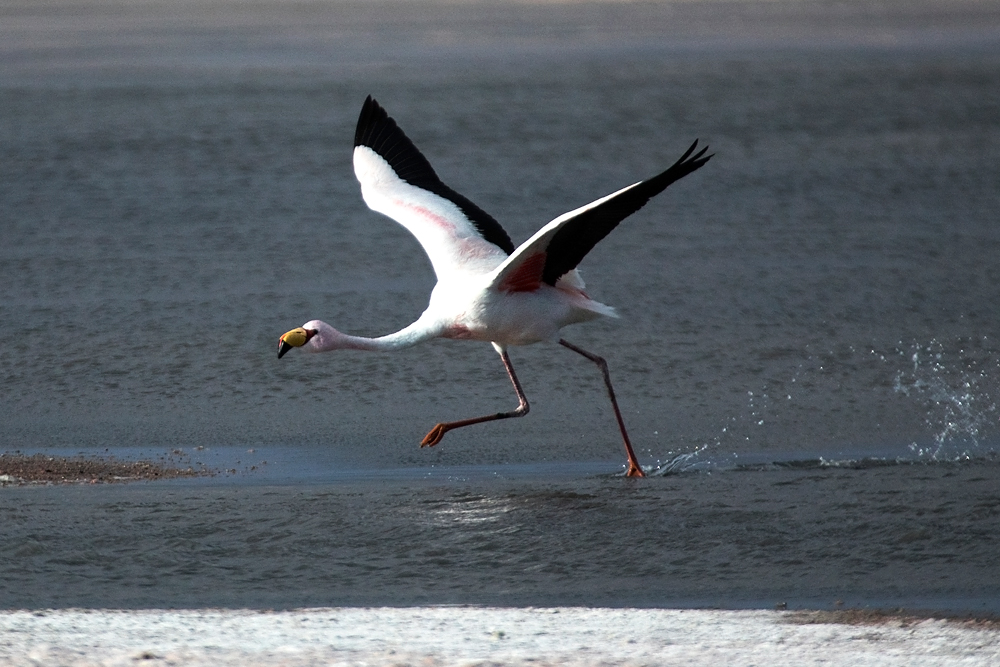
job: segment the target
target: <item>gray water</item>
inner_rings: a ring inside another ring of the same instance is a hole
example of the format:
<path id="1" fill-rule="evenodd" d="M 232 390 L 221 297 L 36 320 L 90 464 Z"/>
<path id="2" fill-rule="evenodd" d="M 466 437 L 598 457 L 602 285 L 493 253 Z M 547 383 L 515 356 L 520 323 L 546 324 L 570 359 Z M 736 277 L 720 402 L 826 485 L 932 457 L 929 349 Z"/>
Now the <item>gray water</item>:
<path id="1" fill-rule="evenodd" d="M 143 12 L 81 2 L 4 6 L 0 79 L 0 378 L 0 450 L 158 457 L 173 452 L 230 473 L 195 482 L 107 487 L 2 489 L 1 599 L 4 606 L 270 606 L 439 603 L 660 605 L 897 604 L 1000 610 L 1000 476 L 997 461 L 1000 389 L 1000 19 L 988 3 L 917 4 L 877 11 L 848 3 L 685 3 L 678 5 L 511 7 L 265 3 L 247 10 L 223 1 L 196 6 L 160 1 Z M 351 333 L 380 336 L 419 316 L 434 281 L 428 260 L 405 230 L 365 208 L 351 169 L 351 142 L 359 106 L 369 92 L 379 98 L 450 185 L 493 214 L 519 243 L 554 216 L 664 169 L 697 137 L 717 156 L 623 223 L 581 265 L 590 293 L 623 317 L 566 329 L 566 338 L 607 358 L 639 459 L 662 475 L 639 482 L 621 479 L 623 454 L 599 376 L 591 364 L 552 344 L 514 349 L 511 356 L 533 408 L 529 417 L 454 431 L 432 450 L 416 446 L 434 422 L 510 409 L 517 403 L 496 354 L 488 345 L 444 340 L 391 354 L 275 355 L 277 336 L 315 316 Z"/>

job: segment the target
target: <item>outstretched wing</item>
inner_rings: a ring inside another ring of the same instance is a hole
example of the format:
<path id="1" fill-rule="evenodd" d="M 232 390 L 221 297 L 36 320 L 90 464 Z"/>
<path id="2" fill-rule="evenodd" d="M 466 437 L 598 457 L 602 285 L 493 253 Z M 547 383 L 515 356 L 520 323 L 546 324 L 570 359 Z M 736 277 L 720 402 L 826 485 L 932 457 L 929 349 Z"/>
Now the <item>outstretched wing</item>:
<path id="1" fill-rule="evenodd" d="M 418 240 L 430 259 L 439 280 L 448 275 L 468 271 L 480 273 L 490 271 L 515 250 L 510 238 L 498 222 L 468 199 L 442 183 L 427 160 L 387 113 L 372 97 L 368 96 L 361 111 L 355 135 L 354 166 L 364 200 L 371 209 L 389 216 L 409 230 Z"/>
<path id="2" fill-rule="evenodd" d="M 495 270 L 492 284 L 502 291 L 532 291 L 542 284 L 555 285 L 558 280 L 576 267 L 586 254 L 624 219 L 641 208 L 652 198 L 674 182 L 703 166 L 713 155 L 704 156 L 707 147 L 695 154 L 697 139 L 680 159 L 662 173 L 649 179 L 632 185 L 554 219 L 521 245 Z"/>

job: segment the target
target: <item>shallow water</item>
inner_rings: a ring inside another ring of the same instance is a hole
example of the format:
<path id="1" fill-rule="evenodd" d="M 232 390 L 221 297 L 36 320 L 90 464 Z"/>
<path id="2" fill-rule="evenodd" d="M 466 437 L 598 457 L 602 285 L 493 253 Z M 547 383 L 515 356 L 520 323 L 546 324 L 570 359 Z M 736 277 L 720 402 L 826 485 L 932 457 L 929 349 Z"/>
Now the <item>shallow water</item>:
<path id="1" fill-rule="evenodd" d="M 6 607 L 100 607 L 104 608 L 279 607 L 434 604 L 751 607 L 830 608 L 836 605 L 999 611 L 996 565 L 1000 466 L 994 461 L 852 468 L 783 468 L 711 474 L 695 473 L 636 481 L 613 475 L 551 470 L 544 477 L 515 469 L 472 469 L 327 478 L 316 476 L 270 484 L 169 483 L 95 486 L 7 488 L 0 498 L 4 529 L 2 554 L 6 575 L 0 582 L 0 597 Z"/>
<path id="2" fill-rule="evenodd" d="M 230 23 L 225 12 L 193 32 L 156 11 L 107 25 L 87 2 L 45 12 L 7 7 L 7 58 L 0 83 L 0 196 L 5 240 L 0 246 L 0 448 L 27 451 L 224 451 L 241 473 L 188 486 L 4 490 L 5 605 L 276 605 L 449 602 L 745 605 L 790 601 L 961 599 L 996 609 L 1000 591 L 996 569 L 1000 295 L 1000 63 L 993 12 L 978 4 L 956 39 L 926 40 L 924 18 L 842 18 L 849 36 L 835 39 L 786 4 L 795 37 L 782 41 L 772 16 L 767 39 L 732 41 L 737 25 L 694 40 L 638 13 L 620 15 L 654 33 L 604 32 L 593 43 L 573 38 L 587 25 L 629 25 L 569 6 L 550 10 L 567 28 L 512 41 L 483 8 L 448 15 L 473 33 L 494 35 L 490 48 L 478 53 L 468 37 L 434 42 L 433 18 L 383 31 L 385 16 L 350 14 L 384 49 L 377 58 L 359 37 L 294 39 L 310 24 L 299 17 L 263 43 L 251 39 L 268 12 Z M 397 225 L 366 210 L 351 171 L 350 144 L 360 103 L 371 92 L 385 105 L 449 183 L 498 218 L 518 243 L 556 215 L 664 168 L 698 137 L 717 157 L 632 216 L 581 265 L 592 297 L 616 307 L 623 318 L 569 328 L 565 337 L 606 357 L 642 463 L 691 474 L 636 485 L 616 477 L 623 454 L 597 372 L 590 364 L 553 345 L 516 349 L 511 354 L 533 408 L 528 418 L 455 431 L 431 451 L 415 446 L 434 422 L 513 408 L 514 395 L 490 346 L 445 340 L 387 356 L 355 354 L 274 357 L 277 335 L 316 316 L 352 333 L 375 335 L 401 328 L 423 309 L 434 277 L 417 244 Z M 870 458 L 932 464 L 770 469 L 772 461 L 860 461 Z M 243 470 L 248 448 L 297 462 L 286 475 Z M 903 47 L 875 40 L 879 24 Z M 425 470 L 445 470 L 444 480 L 420 480 Z"/>

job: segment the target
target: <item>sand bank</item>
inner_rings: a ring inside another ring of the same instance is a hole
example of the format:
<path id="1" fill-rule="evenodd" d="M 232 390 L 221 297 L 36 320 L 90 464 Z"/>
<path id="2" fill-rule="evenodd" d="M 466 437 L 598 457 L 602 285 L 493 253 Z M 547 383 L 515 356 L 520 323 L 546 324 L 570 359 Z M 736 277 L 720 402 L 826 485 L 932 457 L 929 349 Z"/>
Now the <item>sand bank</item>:
<path id="1" fill-rule="evenodd" d="M 95 665 L 395 665 L 410 664 L 433 665 L 662 665 L 779 664 L 812 665 L 994 665 L 1000 663 L 1000 636 L 995 623 L 825 612 L 733 611 L 644 609 L 427 607 L 419 608 L 333 608 L 272 612 L 240 610 L 179 610 L 115 611 L 101 610 L 16 611 L 0 612 L 0 665 L 53 664 L 72 666 Z"/>
<path id="2" fill-rule="evenodd" d="M 202 466 L 197 467 L 186 466 L 162 456 L 160 461 L 144 460 L 121 460 L 114 457 L 86 456 L 54 456 L 41 453 L 29 454 L 4 452 L 0 456 L 0 485 L 99 483 L 111 483 L 146 480 L 174 479 L 210 475 L 214 472 Z"/>

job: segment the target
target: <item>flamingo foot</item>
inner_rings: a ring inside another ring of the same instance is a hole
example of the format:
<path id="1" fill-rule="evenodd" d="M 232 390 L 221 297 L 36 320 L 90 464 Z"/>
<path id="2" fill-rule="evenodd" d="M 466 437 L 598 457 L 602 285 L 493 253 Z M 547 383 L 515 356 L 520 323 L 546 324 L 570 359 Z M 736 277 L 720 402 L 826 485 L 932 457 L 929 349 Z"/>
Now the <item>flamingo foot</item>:
<path id="1" fill-rule="evenodd" d="M 425 436 L 421 442 L 420 447 L 432 447 L 440 442 L 447 431 L 446 425 L 442 423 L 437 423 Z"/>
<path id="2" fill-rule="evenodd" d="M 625 477 L 645 477 L 646 475 L 638 465 L 632 462 L 629 462 L 629 466 L 626 472 Z"/>

